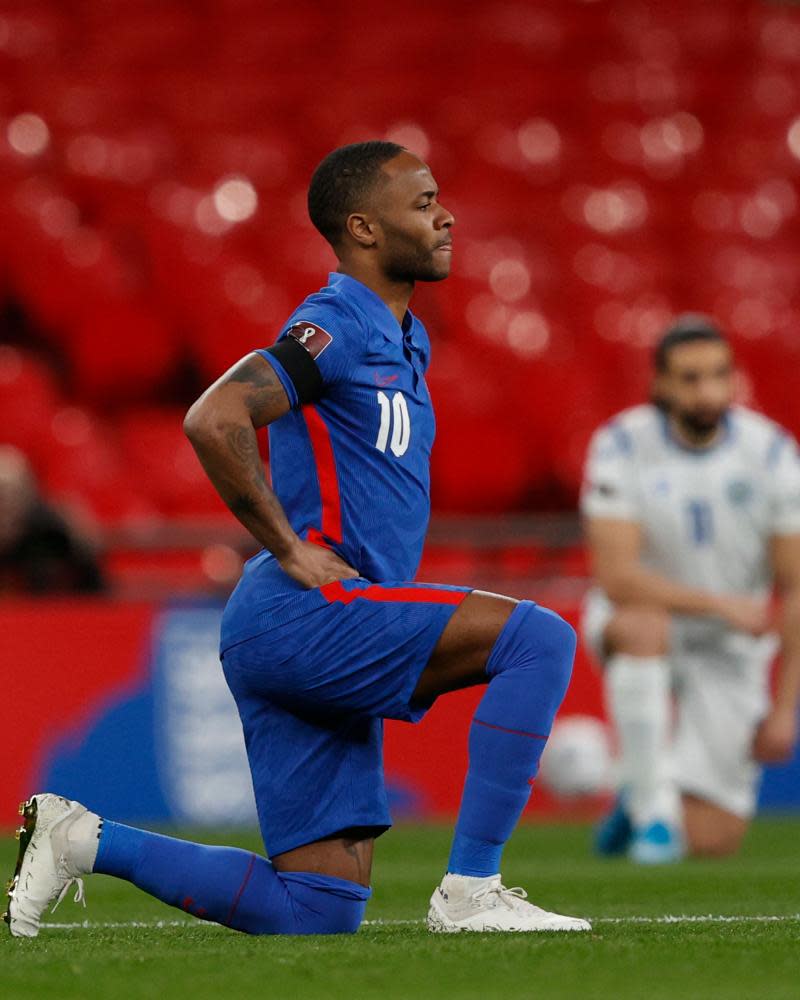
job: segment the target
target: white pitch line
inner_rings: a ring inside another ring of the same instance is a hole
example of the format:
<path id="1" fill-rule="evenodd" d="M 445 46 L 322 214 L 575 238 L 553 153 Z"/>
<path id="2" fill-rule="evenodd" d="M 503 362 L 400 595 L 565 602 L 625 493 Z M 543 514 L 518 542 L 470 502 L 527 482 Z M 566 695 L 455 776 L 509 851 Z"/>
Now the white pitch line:
<path id="1" fill-rule="evenodd" d="M 656 917 L 638 916 L 614 917 L 606 917 L 594 918 L 594 923 L 629 924 L 664 924 L 687 923 L 719 923 L 756 922 L 762 923 L 777 922 L 795 922 L 800 921 L 800 914 L 782 915 L 665 915 Z"/>
<path id="2" fill-rule="evenodd" d="M 143 928 L 157 929 L 171 927 L 180 927 L 196 925 L 198 921 L 183 920 L 119 921 L 96 922 L 88 920 L 77 922 L 42 922 L 39 926 L 43 929 L 72 930 L 77 929 L 110 929 Z M 212 926 L 222 926 L 214 924 L 208 924 Z"/>
<path id="3" fill-rule="evenodd" d="M 622 917 L 586 917 L 594 924 L 632 924 L 659 925 L 693 923 L 727 923 L 750 922 L 764 923 L 775 922 L 800 922 L 800 914 L 784 915 L 718 915 L 709 914 L 703 915 L 626 916 Z M 387 919 L 363 920 L 363 926 L 420 925 L 426 921 L 418 919 Z"/>
<path id="4" fill-rule="evenodd" d="M 678 915 L 602 917 L 589 918 L 595 924 L 625 924 L 648 925 L 758 923 L 800 922 L 800 914 L 784 915 Z M 41 929 L 68 930 L 95 929 L 119 929 L 138 928 L 155 929 L 197 926 L 199 921 L 193 920 L 113 921 L 97 922 L 87 920 L 79 922 L 42 922 Z M 363 926 L 405 926 L 422 925 L 426 921 L 419 919 L 376 919 L 363 921 Z M 208 927 L 221 928 L 219 924 L 204 922 Z"/>

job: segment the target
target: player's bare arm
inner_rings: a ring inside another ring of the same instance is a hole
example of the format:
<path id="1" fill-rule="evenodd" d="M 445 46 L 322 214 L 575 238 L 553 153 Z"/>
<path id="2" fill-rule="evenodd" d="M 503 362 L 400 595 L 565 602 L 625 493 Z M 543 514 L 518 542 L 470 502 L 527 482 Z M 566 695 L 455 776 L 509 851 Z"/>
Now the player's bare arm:
<path id="1" fill-rule="evenodd" d="M 774 576 L 782 599 L 780 626 L 781 642 L 781 664 L 776 683 L 772 708 L 759 727 L 754 744 L 754 756 L 762 763 L 771 763 L 786 760 L 791 755 L 797 740 L 797 708 L 800 701 L 800 535 L 775 536 L 771 543 L 771 558 Z"/>
<path id="2" fill-rule="evenodd" d="M 703 590 L 682 585 L 648 569 L 641 563 L 642 531 L 639 522 L 597 517 L 587 519 L 586 530 L 594 576 L 611 601 L 618 606 L 641 606 L 654 608 L 671 613 L 717 617 L 721 618 L 734 628 L 756 635 L 763 634 L 769 626 L 769 614 L 758 601 L 746 596 L 716 595 Z"/>
<path id="3" fill-rule="evenodd" d="M 331 551 L 301 540 L 292 528 L 278 499 L 267 483 L 263 463 L 259 451 L 256 431 L 278 419 L 291 409 L 289 399 L 272 366 L 257 354 L 253 353 L 243 358 L 211 386 L 189 409 L 184 422 L 184 429 L 213 485 L 227 506 L 259 543 L 275 555 L 285 572 L 310 589 L 337 580 L 356 577 L 358 573 Z"/>

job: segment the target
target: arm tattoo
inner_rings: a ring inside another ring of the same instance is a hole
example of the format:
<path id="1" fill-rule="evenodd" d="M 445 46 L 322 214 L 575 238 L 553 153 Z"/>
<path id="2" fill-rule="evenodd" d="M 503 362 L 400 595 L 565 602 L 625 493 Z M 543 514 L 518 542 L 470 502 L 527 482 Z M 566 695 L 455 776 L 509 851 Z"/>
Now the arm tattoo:
<path id="1" fill-rule="evenodd" d="M 250 426 L 236 426 L 227 431 L 226 438 L 227 447 L 236 460 L 244 465 L 252 478 L 253 491 L 245 492 L 241 490 L 229 495 L 221 494 L 233 513 L 241 519 L 257 515 L 265 501 L 270 508 L 278 505 L 270 491 L 265 492 L 267 485 L 264 465 L 259 452 L 255 430 Z"/>
<path id="2" fill-rule="evenodd" d="M 249 390 L 244 401 L 255 422 L 259 424 L 265 423 L 272 419 L 276 407 L 286 403 L 286 392 L 271 365 L 258 356 L 246 358 L 231 372 L 226 381 L 240 383 L 247 386 Z"/>
<path id="3" fill-rule="evenodd" d="M 227 504 L 232 513 L 239 519 L 243 519 L 256 514 L 258 507 L 257 503 L 252 497 L 242 494 L 230 499 Z"/>
<path id="4" fill-rule="evenodd" d="M 233 455 L 239 460 L 255 471 L 260 484 L 266 482 L 263 463 L 259 452 L 257 438 L 253 428 L 246 426 L 235 426 L 226 433 L 226 442 Z"/>
<path id="5" fill-rule="evenodd" d="M 232 512 L 261 544 L 277 554 L 286 549 L 294 535 L 279 500 L 268 486 L 264 463 L 259 451 L 256 429 L 282 416 L 289 409 L 289 400 L 283 386 L 271 366 L 256 354 L 243 359 L 195 405 L 206 414 L 200 422 L 200 430 L 189 437 L 215 489 Z M 216 392 L 220 384 L 238 383 L 228 394 Z"/>
<path id="6" fill-rule="evenodd" d="M 227 381 L 251 384 L 256 387 L 265 386 L 271 386 L 280 383 L 270 363 L 266 363 L 259 357 L 248 356 L 236 365 L 227 377 Z"/>

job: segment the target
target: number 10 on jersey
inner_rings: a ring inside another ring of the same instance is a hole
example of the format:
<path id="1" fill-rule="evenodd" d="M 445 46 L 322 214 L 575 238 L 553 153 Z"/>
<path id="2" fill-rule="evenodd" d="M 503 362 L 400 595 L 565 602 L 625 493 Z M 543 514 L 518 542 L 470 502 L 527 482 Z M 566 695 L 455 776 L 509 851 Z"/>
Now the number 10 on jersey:
<path id="1" fill-rule="evenodd" d="M 377 450 L 385 453 L 388 446 L 393 454 L 398 457 L 403 456 L 409 447 L 411 434 L 410 417 L 406 400 L 402 392 L 395 392 L 391 398 L 382 391 L 377 391 L 377 398 L 380 409 L 380 425 L 376 445 Z"/>

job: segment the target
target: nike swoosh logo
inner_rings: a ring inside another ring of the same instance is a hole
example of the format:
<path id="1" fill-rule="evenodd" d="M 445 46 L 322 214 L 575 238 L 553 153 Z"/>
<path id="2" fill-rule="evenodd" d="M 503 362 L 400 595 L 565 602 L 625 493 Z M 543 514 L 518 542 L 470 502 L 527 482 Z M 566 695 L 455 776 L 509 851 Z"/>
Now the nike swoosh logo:
<path id="1" fill-rule="evenodd" d="M 376 385 L 381 386 L 386 386 L 391 384 L 397 380 L 399 376 L 396 374 L 386 375 L 382 375 L 376 372 L 374 378 Z"/>

